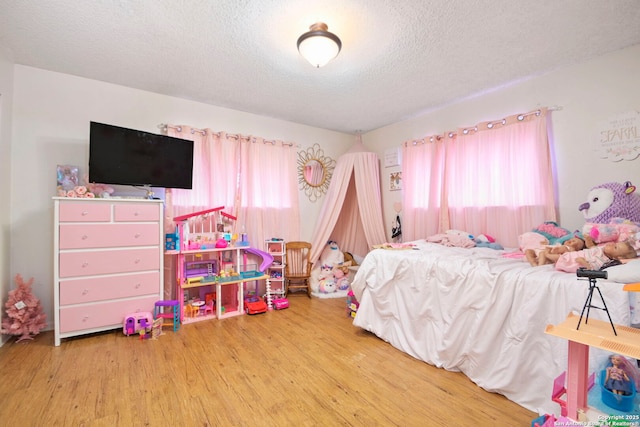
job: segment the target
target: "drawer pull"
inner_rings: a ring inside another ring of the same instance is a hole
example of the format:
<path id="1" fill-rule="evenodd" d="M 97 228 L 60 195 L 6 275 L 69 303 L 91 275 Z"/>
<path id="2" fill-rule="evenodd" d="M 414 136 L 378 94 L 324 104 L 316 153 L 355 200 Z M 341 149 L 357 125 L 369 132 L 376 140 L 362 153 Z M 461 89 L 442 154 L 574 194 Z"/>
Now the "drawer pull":
<path id="1" fill-rule="evenodd" d="M 140 263 L 141 260 L 139 259 L 137 259 L 133 262 L 136 264 Z"/>
<path id="2" fill-rule="evenodd" d="M 89 237 L 87 235 L 83 235 L 81 238 L 83 240 L 85 240 Z"/>
<path id="3" fill-rule="evenodd" d="M 83 268 L 85 268 L 90 264 L 87 262 L 83 262 L 82 265 Z"/>
<path id="4" fill-rule="evenodd" d="M 136 211 L 135 213 L 134 211 L 134 216 L 138 216 L 139 214 L 140 213 Z"/>
<path id="5" fill-rule="evenodd" d="M 82 292 L 82 295 L 86 295 L 90 292 L 89 291 L 88 289 L 84 289 Z"/>
<path id="6" fill-rule="evenodd" d="M 134 236 L 136 239 L 140 237 L 142 235 L 140 233 L 136 233 Z"/>
<path id="7" fill-rule="evenodd" d="M 87 315 L 85 315 L 82 320 L 84 322 L 86 322 L 89 318 L 89 316 Z"/>
<path id="8" fill-rule="evenodd" d="M 138 283 L 134 285 L 135 289 L 139 289 L 141 287 L 141 283 Z"/>
<path id="9" fill-rule="evenodd" d="M 84 211 L 80 214 L 83 216 L 84 216 L 88 215 L 88 211 Z"/>

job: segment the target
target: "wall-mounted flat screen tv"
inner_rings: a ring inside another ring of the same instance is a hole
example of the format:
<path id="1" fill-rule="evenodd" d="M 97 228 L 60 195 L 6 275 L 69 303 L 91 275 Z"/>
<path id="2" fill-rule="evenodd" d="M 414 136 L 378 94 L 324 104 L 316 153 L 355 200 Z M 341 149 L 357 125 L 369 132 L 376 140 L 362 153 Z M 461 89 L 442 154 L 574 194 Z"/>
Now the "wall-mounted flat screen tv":
<path id="1" fill-rule="evenodd" d="M 97 183 L 155 187 L 191 189 L 192 183 L 194 146 L 192 141 L 146 132 L 90 121 L 89 181 Z"/>

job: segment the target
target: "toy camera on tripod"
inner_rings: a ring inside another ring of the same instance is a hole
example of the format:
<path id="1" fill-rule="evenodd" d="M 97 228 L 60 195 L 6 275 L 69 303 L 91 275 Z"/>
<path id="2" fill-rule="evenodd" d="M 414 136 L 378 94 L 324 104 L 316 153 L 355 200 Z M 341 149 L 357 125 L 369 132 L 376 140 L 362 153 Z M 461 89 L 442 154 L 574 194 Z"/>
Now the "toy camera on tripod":
<path id="1" fill-rule="evenodd" d="M 588 322 L 589 312 L 591 308 L 599 309 L 606 312 L 615 335 L 617 336 L 616 330 L 601 292 L 597 285 L 597 279 L 607 279 L 608 275 L 607 271 L 601 270 L 590 270 L 583 268 L 579 268 L 576 272 L 577 278 L 586 278 L 589 282 L 589 292 L 581 313 L 579 321 L 576 329 L 579 329 L 586 308 L 585 325 Z M 593 291 L 597 290 L 600 296 L 603 306 L 603 307 L 592 305 Z"/>
<path id="2" fill-rule="evenodd" d="M 603 270 L 590 270 L 583 268 L 579 268 L 576 273 L 577 277 L 584 277 L 586 278 L 595 280 L 596 279 L 607 279 L 608 275 L 607 271 Z"/>

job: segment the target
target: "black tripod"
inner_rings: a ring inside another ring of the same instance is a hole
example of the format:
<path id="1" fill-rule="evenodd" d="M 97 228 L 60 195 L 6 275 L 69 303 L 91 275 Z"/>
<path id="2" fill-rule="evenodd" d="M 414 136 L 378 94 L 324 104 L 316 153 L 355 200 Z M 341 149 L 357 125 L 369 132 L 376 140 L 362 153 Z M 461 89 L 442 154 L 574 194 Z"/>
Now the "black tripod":
<path id="1" fill-rule="evenodd" d="M 600 289 L 598 288 L 596 278 L 608 279 L 608 275 L 606 271 L 591 270 L 587 270 L 583 268 L 579 268 L 576 273 L 578 277 L 586 277 L 589 281 L 589 293 L 582 310 L 578 324 L 576 328 L 578 331 L 586 308 L 585 324 L 587 324 L 590 310 L 591 308 L 600 309 L 606 312 L 615 335 L 617 335 L 614 324 L 612 320 Z M 596 306 L 592 304 L 593 294 L 594 290 L 597 290 L 600 296 L 603 306 L 603 307 Z"/>

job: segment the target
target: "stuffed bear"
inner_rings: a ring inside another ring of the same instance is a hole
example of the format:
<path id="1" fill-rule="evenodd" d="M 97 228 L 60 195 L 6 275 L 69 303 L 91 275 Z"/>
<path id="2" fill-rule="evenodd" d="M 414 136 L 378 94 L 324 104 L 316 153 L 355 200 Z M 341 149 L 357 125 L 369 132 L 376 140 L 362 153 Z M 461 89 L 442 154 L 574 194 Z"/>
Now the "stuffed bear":
<path id="1" fill-rule="evenodd" d="M 588 223 L 605 224 L 610 223 L 612 219 L 617 218 L 625 219 L 635 223 L 640 223 L 640 194 L 635 192 L 636 188 L 630 181 L 623 183 L 609 182 L 594 187 L 589 191 L 586 202 L 581 204 L 578 209 L 582 212 L 585 219 Z"/>

